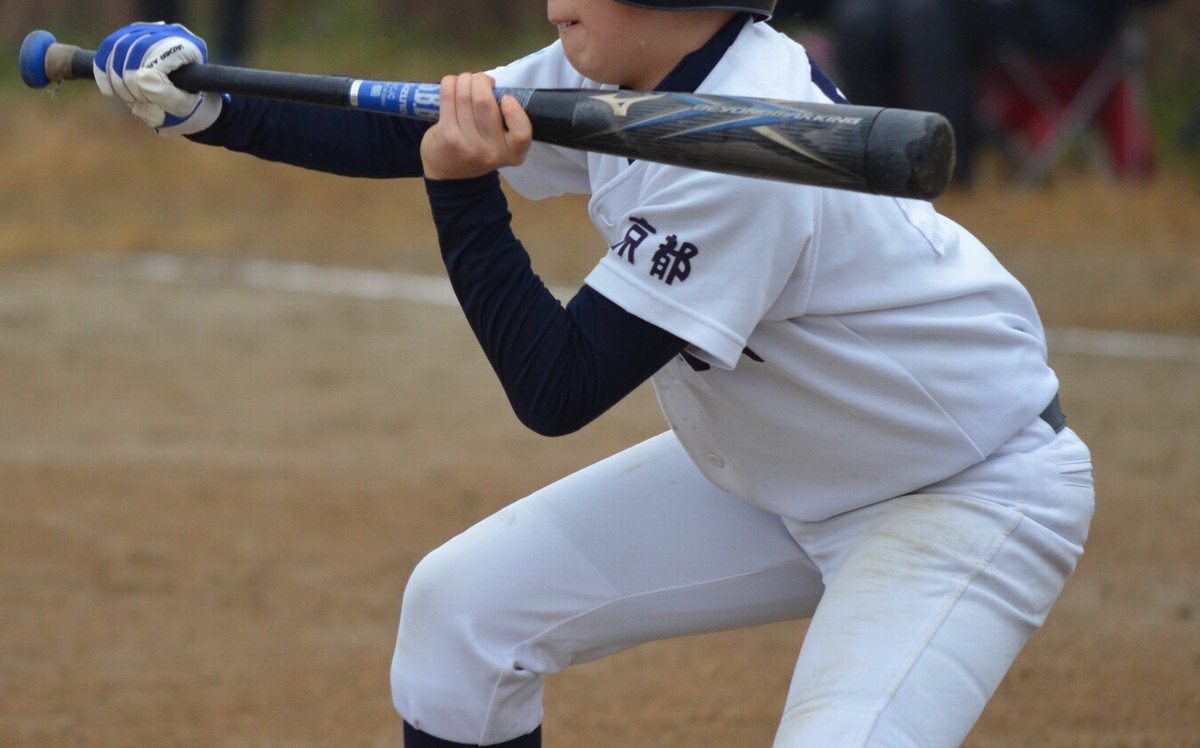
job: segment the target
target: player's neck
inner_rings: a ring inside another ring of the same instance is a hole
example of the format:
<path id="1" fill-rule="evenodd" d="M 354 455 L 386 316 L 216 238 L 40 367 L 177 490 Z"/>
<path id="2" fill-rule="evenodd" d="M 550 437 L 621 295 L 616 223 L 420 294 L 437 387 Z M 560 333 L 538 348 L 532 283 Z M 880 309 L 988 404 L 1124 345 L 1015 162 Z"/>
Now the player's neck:
<path id="1" fill-rule="evenodd" d="M 635 80 L 624 87 L 634 90 L 647 91 L 652 90 L 681 64 L 687 57 L 703 47 L 727 24 L 738 14 L 731 11 L 727 12 L 702 11 L 696 12 L 664 12 L 655 14 L 671 22 L 669 31 L 663 34 L 661 38 L 667 40 L 664 46 L 660 46 L 656 57 L 643 69 Z"/>

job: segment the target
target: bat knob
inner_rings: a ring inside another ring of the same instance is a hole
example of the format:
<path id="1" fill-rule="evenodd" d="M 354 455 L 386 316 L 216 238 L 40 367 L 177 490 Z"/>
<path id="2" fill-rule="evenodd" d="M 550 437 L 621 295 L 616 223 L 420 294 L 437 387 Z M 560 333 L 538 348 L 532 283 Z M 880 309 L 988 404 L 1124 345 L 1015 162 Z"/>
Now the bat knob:
<path id="1" fill-rule="evenodd" d="M 45 70 L 45 62 L 48 49 L 57 42 L 55 38 L 50 32 L 43 30 L 36 30 L 29 33 L 25 38 L 21 46 L 19 56 L 19 67 L 21 78 L 27 86 L 37 89 L 46 87 L 52 82 Z"/>

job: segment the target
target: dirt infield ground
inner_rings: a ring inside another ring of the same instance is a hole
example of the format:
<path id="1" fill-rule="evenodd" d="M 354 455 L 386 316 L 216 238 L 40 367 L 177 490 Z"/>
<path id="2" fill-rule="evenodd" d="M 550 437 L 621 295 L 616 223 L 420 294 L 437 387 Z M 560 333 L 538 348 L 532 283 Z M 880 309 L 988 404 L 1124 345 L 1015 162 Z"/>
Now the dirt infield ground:
<path id="1" fill-rule="evenodd" d="M 0 112 L 0 141 L 10 185 L 0 198 L 0 552 L 0 745 L 14 748 L 88 746 L 398 746 L 401 725 L 388 704 L 387 671 L 401 591 L 416 560 L 452 534 L 533 488 L 663 428 L 650 393 L 643 389 L 580 434 L 552 441 L 518 427 L 457 309 L 415 295 L 399 273 L 435 273 L 432 245 L 408 188 L 335 182 L 145 139 L 122 119 L 85 134 L 38 107 L 20 120 Z M 1047 626 L 1024 652 L 967 744 L 976 748 L 1043 746 L 1186 748 L 1200 744 L 1200 267 L 1194 186 L 1174 212 L 1160 197 L 1081 186 L 1088 205 L 1062 201 L 1062 191 L 1030 197 L 997 192 L 947 198 L 945 211 L 979 229 L 1036 295 L 1055 334 L 1053 356 L 1071 423 L 1095 449 L 1100 502 L 1088 552 Z M 768 746 L 804 626 L 789 624 L 653 645 L 569 672 L 550 682 L 546 734 L 550 746 Z M 574 203 L 536 212 L 517 206 L 536 259 L 552 282 L 570 286 L 595 255 Z M 67 147 L 83 138 L 107 139 L 109 150 Z M 1093 331 L 1115 327 L 1136 335 L 1103 337 Z M 320 261 L 328 269 L 314 272 L 289 263 Z"/>

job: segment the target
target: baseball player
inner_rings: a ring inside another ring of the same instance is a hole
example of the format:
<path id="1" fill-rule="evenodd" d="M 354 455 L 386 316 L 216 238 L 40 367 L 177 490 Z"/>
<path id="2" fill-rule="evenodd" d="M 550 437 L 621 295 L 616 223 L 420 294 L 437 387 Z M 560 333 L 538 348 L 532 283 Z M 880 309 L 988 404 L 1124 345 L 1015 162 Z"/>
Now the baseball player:
<path id="1" fill-rule="evenodd" d="M 560 38 L 544 49 L 488 74 L 463 74 L 442 80 L 441 119 L 434 127 L 363 113 L 182 92 L 170 85 L 166 70 L 205 57 L 204 43 L 182 27 L 132 25 L 112 34 L 98 49 L 96 76 L 102 90 L 121 96 L 157 131 L 324 171 L 367 177 L 424 177 L 445 266 L 465 314 L 522 423 L 547 436 L 578 430 L 649 378 L 670 429 L 508 506 L 432 552 L 414 570 L 404 595 L 391 679 L 408 746 L 540 746 L 544 681 L 549 674 L 653 640 L 793 619 L 811 619 L 777 731 L 775 746 L 931 748 L 961 744 L 1022 647 L 1043 622 L 1080 556 L 1093 510 L 1092 466 L 1086 445 L 1065 424 L 1041 323 L 1028 293 L 972 235 L 921 202 L 723 175 L 531 143 L 531 125 L 517 101 L 495 99 L 492 87 L 618 88 L 740 95 L 820 102 L 841 101 L 840 93 L 798 44 L 767 25 L 775 0 L 548 0 L 548 15 Z M 526 197 L 590 193 L 589 215 L 599 233 L 598 262 L 565 308 L 543 286 L 512 229 L 499 174 Z"/>

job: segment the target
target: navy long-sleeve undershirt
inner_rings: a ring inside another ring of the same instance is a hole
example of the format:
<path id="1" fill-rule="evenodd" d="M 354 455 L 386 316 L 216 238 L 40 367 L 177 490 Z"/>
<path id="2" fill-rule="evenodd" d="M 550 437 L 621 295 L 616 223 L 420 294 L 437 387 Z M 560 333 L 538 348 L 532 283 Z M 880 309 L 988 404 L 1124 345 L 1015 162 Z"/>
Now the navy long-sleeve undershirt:
<path id="1" fill-rule="evenodd" d="M 631 314 L 585 285 L 565 309 L 532 270 L 528 255 L 511 230 L 507 202 L 495 173 L 474 180 L 427 182 L 427 190 L 448 274 L 467 318 L 521 422 L 539 434 L 560 435 L 578 430 L 631 392 L 685 347 L 684 341 Z M 381 115 L 235 97 L 228 101 L 217 124 L 190 139 L 271 160 L 350 177 L 388 178 L 420 176 L 423 171 L 419 155 L 420 140 L 429 125 Z"/>
<path id="2" fill-rule="evenodd" d="M 630 313 L 585 285 L 564 308 L 533 271 L 527 252 L 511 231 L 508 207 L 496 173 L 469 180 L 425 181 L 447 273 L 467 318 L 521 422 L 542 435 L 560 435 L 578 430 L 630 393 L 686 347 L 685 341 Z M 421 177 L 420 142 L 429 124 L 364 112 L 232 97 L 213 126 L 190 139 L 267 159 L 344 176 L 378 178 Z M 747 18 L 740 14 L 700 49 L 687 56 L 660 85 L 659 90 L 694 91 L 736 37 Z"/>
<path id="3" fill-rule="evenodd" d="M 509 210 L 496 173 L 470 180 L 425 181 L 443 257 L 455 293 L 519 420 L 535 432 L 549 436 L 567 434 L 584 426 L 634 390 L 685 347 L 685 341 L 633 315 L 585 285 L 564 308 L 533 271 L 527 252 L 511 231 Z"/>
<path id="4" fill-rule="evenodd" d="M 217 121 L 210 128 L 188 137 L 196 142 L 254 155 L 259 158 L 349 177 L 382 178 L 417 177 L 424 175 L 419 146 L 430 124 L 367 112 L 232 96 L 227 100 Z"/>

